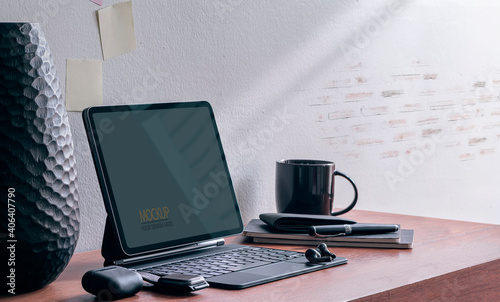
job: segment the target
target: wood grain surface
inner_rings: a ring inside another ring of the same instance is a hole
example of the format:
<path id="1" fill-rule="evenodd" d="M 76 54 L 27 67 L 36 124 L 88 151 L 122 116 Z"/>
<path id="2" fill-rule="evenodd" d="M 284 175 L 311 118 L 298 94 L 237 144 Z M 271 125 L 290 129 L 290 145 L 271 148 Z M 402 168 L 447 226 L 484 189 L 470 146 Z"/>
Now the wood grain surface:
<path id="1" fill-rule="evenodd" d="M 135 296 L 119 301 L 148 301 L 152 300 L 179 301 L 288 301 L 347 301 L 351 300 L 366 301 L 487 301 L 500 300 L 500 225 L 495 225 L 366 211 L 354 210 L 342 217 L 362 222 L 401 224 L 402 228 L 415 230 L 414 248 L 409 250 L 362 248 L 331 248 L 339 256 L 348 258 L 348 264 L 335 267 L 242 290 L 225 290 L 210 288 L 185 296 L 172 296 L 143 290 Z M 84 291 L 81 285 L 81 278 L 85 272 L 102 266 L 103 261 L 99 250 L 75 254 L 67 268 L 56 281 L 40 290 L 30 293 L 16 296 L 15 301 L 95 301 L 95 297 Z M 264 245 L 259 246 L 300 251 L 305 251 L 308 247 L 283 245 Z M 240 236 L 227 238 L 227 242 L 254 245 L 247 238 Z"/>

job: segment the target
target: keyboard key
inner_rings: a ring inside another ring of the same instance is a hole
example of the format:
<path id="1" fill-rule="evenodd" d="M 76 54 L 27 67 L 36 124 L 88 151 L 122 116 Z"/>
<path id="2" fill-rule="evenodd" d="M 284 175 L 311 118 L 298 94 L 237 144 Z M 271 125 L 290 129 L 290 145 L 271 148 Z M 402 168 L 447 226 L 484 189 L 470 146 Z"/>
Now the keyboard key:
<path id="1" fill-rule="evenodd" d="M 193 274 L 208 277 L 220 275 L 281 261 L 284 261 L 298 257 L 303 257 L 303 253 L 291 251 L 279 250 L 255 247 L 243 247 L 229 252 L 222 252 L 207 256 L 197 257 L 192 259 L 174 262 L 162 265 L 146 268 L 142 270 L 159 276 L 182 273 L 183 274 Z"/>
<path id="2" fill-rule="evenodd" d="M 267 260 L 265 257 L 258 256 L 260 257 L 254 257 L 252 258 L 254 262 L 268 261 Z"/>
<path id="3" fill-rule="evenodd" d="M 250 264 L 242 265 L 238 265 L 232 268 L 228 268 L 228 270 L 233 271 L 238 271 L 247 269 L 264 265 L 269 264 L 272 262 L 258 261 L 260 262 L 255 262 Z"/>
<path id="4" fill-rule="evenodd" d="M 155 270 L 151 271 L 149 273 L 160 276 L 164 276 L 169 274 L 163 271 Z"/>

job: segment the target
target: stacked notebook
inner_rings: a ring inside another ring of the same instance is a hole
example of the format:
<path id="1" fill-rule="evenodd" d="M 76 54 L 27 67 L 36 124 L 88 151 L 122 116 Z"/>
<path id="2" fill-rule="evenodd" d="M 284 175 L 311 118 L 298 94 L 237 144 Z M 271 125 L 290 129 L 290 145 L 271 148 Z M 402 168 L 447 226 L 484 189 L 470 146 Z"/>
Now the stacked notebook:
<path id="1" fill-rule="evenodd" d="M 410 249 L 413 247 L 414 230 L 404 229 L 400 228 L 397 232 L 369 235 L 358 235 L 340 236 L 324 238 L 317 238 L 301 232 L 290 232 L 278 230 L 258 219 L 252 219 L 244 229 L 242 235 L 253 238 L 254 243 L 286 244 L 293 245 L 317 245 L 324 241 L 328 246 L 335 247 L 360 247 L 383 248 Z"/>

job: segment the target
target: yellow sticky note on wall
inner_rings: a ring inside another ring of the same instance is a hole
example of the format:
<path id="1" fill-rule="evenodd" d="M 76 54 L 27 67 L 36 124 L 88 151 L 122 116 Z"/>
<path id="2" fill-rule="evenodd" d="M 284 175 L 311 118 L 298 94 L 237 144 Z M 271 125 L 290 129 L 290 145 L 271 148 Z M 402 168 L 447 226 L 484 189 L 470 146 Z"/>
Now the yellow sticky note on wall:
<path id="1" fill-rule="evenodd" d="M 133 18 L 132 9 L 132 1 L 117 4 L 98 10 L 97 13 L 99 25 L 99 29 L 103 54 L 105 60 L 136 49 L 136 43 Z"/>
<path id="2" fill-rule="evenodd" d="M 102 65 L 102 61 L 98 60 L 81 60 L 67 59 L 66 66 L 66 107 L 67 111 L 81 111 L 86 108 L 92 106 L 103 105 Z"/>

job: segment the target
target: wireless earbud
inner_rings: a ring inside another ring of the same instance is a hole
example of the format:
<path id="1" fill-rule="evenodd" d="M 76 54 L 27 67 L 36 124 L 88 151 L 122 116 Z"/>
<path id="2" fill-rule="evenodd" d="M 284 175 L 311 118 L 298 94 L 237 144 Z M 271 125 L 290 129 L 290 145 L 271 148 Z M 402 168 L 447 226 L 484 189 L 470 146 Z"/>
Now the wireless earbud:
<path id="1" fill-rule="evenodd" d="M 317 247 L 321 253 L 322 256 L 328 255 L 329 256 L 333 259 L 336 258 L 336 255 L 328 250 L 327 245 L 324 243 L 322 243 Z"/>
<path id="2" fill-rule="evenodd" d="M 325 243 L 321 243 L 316 249 L 309 249 L 305 252 L 305 256 L 308 260 L 309 262 L 314 263 L 325 262 L 329 262 L 336 258 L 336 255 L 332 253 L 328 250 L 327 246 Z"/>

